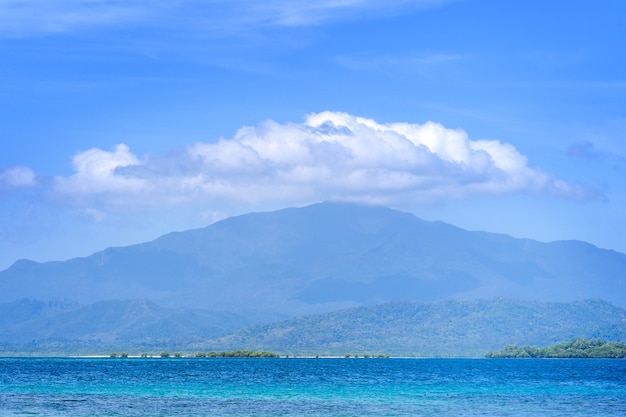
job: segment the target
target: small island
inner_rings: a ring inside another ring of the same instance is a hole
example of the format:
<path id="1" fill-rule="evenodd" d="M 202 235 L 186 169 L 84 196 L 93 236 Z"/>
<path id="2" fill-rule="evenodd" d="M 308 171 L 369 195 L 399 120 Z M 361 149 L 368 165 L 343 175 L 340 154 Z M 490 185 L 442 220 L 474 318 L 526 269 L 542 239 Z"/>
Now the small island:
<path id="1" fill-rule="evenodd" d="M 540 348 L 536 346 L 524 346 L 508 345 L 502 350 L 493 352 L 489 352 L 484 356 L 487 358 L 626 358 L 626 344 L 619 342 L 608 342 L 602 339 L 592 339 L 578 338 L 570 341 L 557 344 L 544 348 Z"/>
<path id="2" fill-rule="evenodd" d="M 242 358 L 278 358 L 281 356 L 276 353 L 264 351 L 236 350 L 237 351 L 209 352 L 208 353 L 202 352 L 198 352 L 189 356 L 179 352 L 172 354 L 165 351 L 160 353 L 157 357 L 164 358 Z M 108 356 L 111 358 L 127 358 L 130 356 L 125 352 L 120 354 L 116 353 L 112 353 Z M 138 356 L 141 358 L 153 358 L 155 355 L 148 353 L 142 353 Z"/>

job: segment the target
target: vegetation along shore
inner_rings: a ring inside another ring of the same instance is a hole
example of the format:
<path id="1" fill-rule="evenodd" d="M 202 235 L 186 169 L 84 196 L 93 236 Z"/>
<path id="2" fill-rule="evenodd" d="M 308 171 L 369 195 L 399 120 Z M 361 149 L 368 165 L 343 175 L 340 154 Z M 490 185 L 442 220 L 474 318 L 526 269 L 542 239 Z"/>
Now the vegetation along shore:
<path id="1" fill-rule="evenodd" d="M 486 358 L 626 358 L 626 344 L 619 342 L 608 342 L 602 339 L 592 339 L 578 338 L 570 341 L 557 344 L 544 348 L 540 348 L 536 346 L 525 346 L 507 345 L 504 350 L 486 353 Z"/>

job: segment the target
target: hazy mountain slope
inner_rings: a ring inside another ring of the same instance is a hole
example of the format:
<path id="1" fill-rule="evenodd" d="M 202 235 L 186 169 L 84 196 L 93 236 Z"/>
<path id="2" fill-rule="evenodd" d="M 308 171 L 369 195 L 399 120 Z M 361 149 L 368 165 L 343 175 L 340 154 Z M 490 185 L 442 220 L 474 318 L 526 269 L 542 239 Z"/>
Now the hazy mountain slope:
<path id="1" fill-rule="evenodd" d="M 266 213 L 255 213 L 227 219 L 205 228 L 168 234 L 152 242 L 119 248 L 110 248 L 88 257 L 61 262 L 38 263 L 21 260 L 0 274 L 0 303 L 24 298 L 45 299 L 56 297 L 75 300 L 84 304 L 110 299 L 149 299 L 168 307 L 198 307 L 215 310 L 236 310 L 268 315 L 267 320 L 280 316 L 329 311 L 342 307 L 398 300 L 434 300 L 452 297 L 465 299 L 498 296 L 564 301 L 595 297 L 626 306 L 626 255 L 574 241 L 546 243 L 481 232 L 469 232 L 444 223 L 423 221 L 410 214 L 384 208 L 349 204 L 323 203 L 306 207 Z"/>
<path id="2" fill-rule="evenodd" d="M 567 303 L 524 301 L 505 299 L 462 301 L 444 301 L 428 303 L 414 302 L 394 302 L 371 306 L 357 307 L 330 313 L 301 317 L 277 323 L 250 327 L 215 341 L 214 346 L 223 349 L 237 348 L 243 346 L 295 354 L 365 354 L 388 353 L 396 355 L 433 356 L 480 356 L 490 350 L 499 349 L 510 343 L 544 346 L 578 337 L 601 338 L 616 341 L 626 341 L 626 310 L 600 300 L 590 300 Z"/>
<path id="3" fill-rule="evenodd" d="M 54 342 L 58 344 L 82 342 L 91 344 L 120 342 L 121 345 L 147 343 L 158 341 L 201 339 L 223 336 L 257 321 L 231 313 L 189 309 L 167 309 L 145 300 L 113 301 L 103 301 L 85 306 L 57 301 L 47 302 L 28 300 L 20 300 L 12 303 L 0 304 L 0 345 L 28 346 L 29 343 L 41 346 Z"/>
<path id="4" fill-rule="evenodd" d="M 242 327 L 250 323 L 235 314 L 186 309 L 166 309 L 144 300 L 100 302 L 85 306 L 56 301 L 48 302 L 25 300 L 0 305 L 0 354 L 107 354 L 114 351 L 135 354 L 146 352 L 158 355 L 162 350 L 181 351 L 188 353 L 242 349 L 275 351 L 285 354 L 373 354 L 384 353 L 414 356 L 481 356 L 488 351 L 500 349 L 509 343 L 545 346 L 579 337 L 626 341 L 626 310 L 600 300 L 590 300 L 565 303 L 511 300 L 499 298 L 490 300 L 419 302 L 392 302 L 371 306 L 361 306 L 323 314 L 304 316 L 271 324 Z"/>

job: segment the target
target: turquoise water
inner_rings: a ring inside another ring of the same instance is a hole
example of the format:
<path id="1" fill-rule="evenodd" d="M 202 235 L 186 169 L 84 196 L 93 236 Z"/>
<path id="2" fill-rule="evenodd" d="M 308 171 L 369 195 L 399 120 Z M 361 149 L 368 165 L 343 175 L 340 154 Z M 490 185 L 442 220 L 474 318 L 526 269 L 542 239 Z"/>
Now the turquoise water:
<path id="1" fill-rule="evenodd" d="M 144 359 L 25 359 L 0 358 L 0 416 L 310 416 L 626 416 L 626 360 L 495 360 L 432 359 Z"/>

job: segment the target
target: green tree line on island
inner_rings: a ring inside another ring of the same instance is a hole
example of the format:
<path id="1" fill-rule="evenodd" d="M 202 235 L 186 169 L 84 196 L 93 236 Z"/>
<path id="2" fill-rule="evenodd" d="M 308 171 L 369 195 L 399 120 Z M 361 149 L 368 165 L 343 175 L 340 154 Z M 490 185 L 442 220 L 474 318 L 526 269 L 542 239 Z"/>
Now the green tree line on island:
<path id="1" fill-rule="evenodd" d="M 488 352 L 485 356 L 488 358 L 626 358 L 626 344 L 619 342 L 609 342 L 603 339 L 592 339 L 578 338 L 570 341 L 557 344 L 544 348 L 540 348 L 536 346 L 523 346 L 519 347 L 512 344 L 506 346 L 503 350 L 492 352 Z"/>
<path id="2" fill-rule="evenodd" d="M 239 357 L 262 358 L 273 358 L 280 357 L 280 355 L 276 353 L 265 351 L 235 350 L 237 351 L 219 352 L 210 352 L 206 353 L 202 352 L 197 352 L 194 356 L 199 358 L 206 357 Z"/>
<path id="3" fill-rule="evenodd" d="M 204 358 L 277 358 L 281 356 L 276 353 L 264 351 L 236 350 L 237 351 L 207 352 L 200 352 L 190 355 L 186 355 L 179 352 L 172 354 L 165 351 L 157 355 L 159 358 L 168 358 L 172 357 L 177 358 L 187 357 Z M 128 353 L 125 352 L 120 354 L 116 353 L 111 353 L 109 356 L 113 358 L 128 358 Z M 151 358 L 155 355 L 148 353 L 141 353 L 138 357 L 145 358 Z"/>

